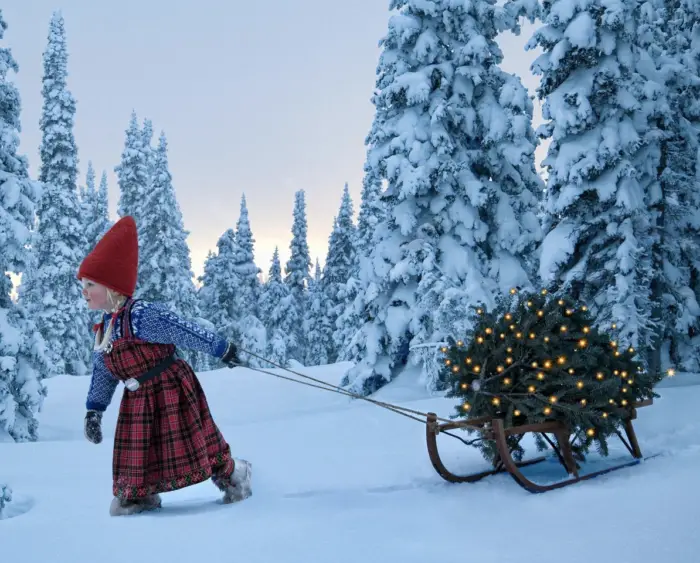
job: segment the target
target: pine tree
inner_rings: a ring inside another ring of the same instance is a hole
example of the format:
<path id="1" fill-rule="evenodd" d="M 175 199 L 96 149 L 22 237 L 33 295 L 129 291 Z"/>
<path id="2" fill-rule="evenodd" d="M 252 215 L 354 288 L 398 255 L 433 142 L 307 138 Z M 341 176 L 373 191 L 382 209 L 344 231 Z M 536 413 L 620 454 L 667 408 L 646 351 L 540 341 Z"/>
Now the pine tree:
<path id="1" fill-rule="evenodd" d="M 139 130 L 136 113 L 132 112 L 129 126 L 126 132 L 125 142 L 120 165 L 115 167 L 120 191 L 120 196 L 118 206 L 118 213 L 121 217 L 129 215 L 134 217 L 138 228 L 140 229 L 146 214 L 143 204 L 148 194 L 149 178 L 149 151 L 144 145 L 144 139 L 143 132 Z M 140 249 L 144 238 L 139 236 L 139 243 Z"/>
<path id="2" fill-rule="evenodd" d="M 353 207 L 347 183 L 344 187 L 340 208 L 330 236 L 328 250 L 320 290 L 324 295 L 322 300 L 324 304 L 326 320 L 322 321 L 325 331 L 327 326 L 328 333 L 318 335 L 327 346 L 325 358 L 328 363 L 334 363 L 339 355 L 333 337 L 333 333 L 338 319 L 342 314 L 346 306 L 346 285 L 351 276 L 356 262 L 355 249 L 357 232 L 353 220 Z"/>
<path id="3" fill-rule="evenodd" d="M 89 253 L 95 246 L 99 240 L 113 224 L 109 219 L 107 189 L 107 177 L 105 172 L 103 172 L 100 183 L 99 188 L 95 189 L 95 173 L 91 160 L 88 164 L 88 170 L 86 176 L 86 186 L 83 192 L 82 201 L 83 224 L 85 233 L 86 243 L 84 254 Z"/>
<path id="4" fill-rule="evenodd" d="M 154 150 L 152 145 L 154 132 L 153 127 L 152 120 L 145 118 L 143 123 L 143 127 L 141 131 L 143 148 L 146 159 L 147 190 L 147 192 L 153 180 L 156 170 L 157 149 Z"/>
<path id="5" fill-rule="evenodd" d="M 431 344 L 426 353 L 416 355 L 431 376 L 426 384 L 435 387 L 438 367 L 437 349 L 432 343 L 464 328 L 460 319 L 442 318 L 436 312 L 471 302 L 493 303 L 496 294 L 512 287 L 531 287 L 533 274 L 528 259 L 542 235 L 535 213 L 540 182 L 534 167 L 535 140 L 531 127 L 532 104 L 519 80 L 498 68 L 503 57 L 495 38 L 510 22 L 503 10 L 487 0 L 461 4 L 446 0 L 427 3 L 416 0 L 394 0 L 390 5 L 400 13 L 391 18 L 378 69 L 375 118 L 368 140 L 371 183 L 388 182 L 382 197 L 387 208 L 386 220 L 379 224 L 363 282 L 364 324 L 352 341 L 354 367 L 346 374 L 352 391 L 369 394 L 397 376 L 401 365 L 407 362 L 409 345 Z"/>
<path id="6" fill-rule="evenodd" d="M 0 521 L 4 516 L 4 512 L 7 504 L 12 501 L 12 489 L 7 485 L 0 482 Z"/>
<path id="7" fill-rule="evenodd" d="M 172 177 L 169 170 L 167 138 L 162 132 L 153 159 L 153 175 L 149 191 L 143 204 L 148 213 L 143 216 L 139 230 L 142 241 L 142 249 L 140 253 L 140 281 L 137 297 L 160 303 L 175 313 L 189 319 L 197 319 L 200 313 L 197 302 L 189 248 L 186 241 L 188 233 L 185 229 L 181 212 L 172 183 Z M 190 352 L 182 352 L 189 355 L 188 358 L 196 364 L 195 355 Z"/>
<path id="8" fill-rule="evenodd" d="M 75 277 L 86 246 L 77 186 L 78 164 L 77 149 L 73 135 L 73 129 L 76 104 L 67 87 L 67 51 L 64 22 L 60 12 L 54 12 L 50 24 L 47 48 L 44 53 L 44 71 L 42 93 L 44 102 L 40 125 L 42 132 L 40 181 L 44 184 L 44 193 L 37 209 L 38 225 L 33 242 L 34 268 L 23 282 L 22 299 L 51 351 L 52 360 L 60 372 L 76 375 L 88 374 L 90 362 L 90 322 L 80 286 Z"/>
<path id="9" fill-rule="evenodd" d="M 656 225 L 660 232 L 655 249 L 655 276 L 651 290 L 658 295 L 653 302 L 657 306 L 655 318 L 659 323 L 650 362 L 650 369 L 666 370 L 674 367 L 693 372 L 700 371 L 700 172 L 698 166 L 698 153 L 700 146 L 700 31 L 697 22 L 700 15 L 700 8 L 696 3 L 677 0 L 666 0 L 662 7 L 658 1 L 650 5 L 658 7 L 657 17 L 649 22 L 647 37 L 651 38 L 649 47 L 660 69 L 669 96 L 670 112 L 660 123 L 665 135 L 661 145 L 660 182 L 661 196 L 656 207 Z"/>
<path id="10" fill-rule="evenodd" d="M 233 229 L 227 229 L 221 236 L 217 242 L 217 253 L 209 253 L 204 266 L 204 274 L 201 279 L 202 285 L 199 294 L 199 302 L 202 316 L 210 322 L 215 328 L 217 333 L 235 342 L 239 342 L 239 335 L 238 331 L 240 315 L 238 308 L 238 277 L 233 271 L 233 266 L 237 250 L 236 238 Z"/>
<path id="11" fill-rule="evenodd" d="M 44 342 L 33 321 L 21 303 L 15 303 L 11 298 L 12 283 L 8 273 L 24 274 L 29 258 L 27 248 L 36 207 L 41 195 L 42 185 L 29 179 L 27 158 L 17 154 L 19 142 L 21 99 L 15 86 L 8 76 L 9 71 L 18 72 L 18 66 L 8 48 L 0 46 L 0 137 L 3 141 L 0 145 L 0 435 L 7 434 L 16 441 L 36 440 L 39 436 L 37 415 L 47 393 L 42 378 L 52 374 L 53 369 Z M 0 9 L 0 41 L 3 37 L 7 27 Z M 0 494 L 8 496 L 6 490 Z"/>
<path id="12" fill-rule="evenodd" d="M 307 366 L 324 365 L 334 362 L 329 357 L 329 351 L 333 351 L 332 342 L 332 333 L 330 320 L 328 312 L 333 310 L 332 304 L 324 288 L 321 268 L 317 259 L 316 261 L 314 278 L 309 282 L 307 305 L 304 314 L 303 326 L 307 341 L 303 365 Z"/>
<path id="13" fill-rule="evenodd" d="M 662 85 L 656 82 L 649 53 L 641 46 L 640 29 L 642 14 L 647 8 L 637 2 L 609 3 L 598 0 L 579 5 L 563 0 L 543 4 L 542 27 L 536 31 L 528 46 L 541 48 L 544 52 L 533 65 L 534 72 L 542 76 L 537 96 L 544 101 L 543 115 L 547 123 L 541 127 L 540 136 L 551 139 L 545 166 L 547 170 L 545 237 L 541 251 L 540 274 L 545 284 L 590 306 L 600 328 L 618 327 L 623 345 L 647 349 L 652 346 L 654 301 L 659 298 L 650 291 L 654 264 L 651 250 L 658 234 L 651 208 L 658 205 L 658 176 L 660 157 L 658 121 L 665 111 L 665 97 Z"/>
<path id="14" fill-rule="evenodd" d="M 367 159 L 364 166 L 365 175 L 363 179 L 363 183 L 356 235 L 354 259 L 350 276 L 339 294 L 339 298 L 344 303 L 342 312 L 335 324 L 333 338 L 338 355 L 337 359 L 344 361 L 354 357 L 356 350 L 354 340 L 363 323 L 364 295 L 361 291 L 363 284 L 361 278 L 362 272 L 369 272 L 371 268 L 368 263 L 373 245 L 373 241 L 377 228 L 385 219 L 384 203 L 381 198 L 381 181 L 375 174 Z"/>
<path id="15" fill-rule="evenodd" d="M 261 271 L 254 263 L 254 240 L 251 229 L 245 196 L 241 196 L 240 213 L 236 228 L 236 245 L 233 260 L 233 272 L 237 278 L 237 302 L 236 309 L 239 315 L 238 326 L 239 342 L 240 348 L 253 354 L 241 353 L 241 360 L 252 366 L 259 367 L 263 364 L 257 356 L 262 357 L 266 350 L 266 329 L 260 319 L 259 306 L 260 293 L 261 289 L 258 276 Z"/>
<path id="16" fill-rule="evenodd" d="M 290 245 L 290 257 L 286 264 L 284 281 L 290 291 L 296 318 L 302 319 L 306 305 L 307 287 L 310 276 L 311 262 L 307 238 L 307 225 L 305 195 L 304 190 L 300 190 L 295 193 L 295 201 L 293 214 L 292 239 Z M 293 327 L 294 333 L 294 346 L 287 349 L 288 359 L 302 361 L 306 341 L 300 324 Z"/>
<path id="17" fill-rule="evenodd" d="M 300 324 L 298 308 L 289 288 L 282 279 L 278 249 L 276 246 L 267 278 L 262 290 L 259 303 L 261 319 L 267 329 L 267 351 L 265 357 L 278 365 L 285 365 L 290 358 L 289 351 L 298 349 L 296 338 L 297 331 L 293 330 Z"/>

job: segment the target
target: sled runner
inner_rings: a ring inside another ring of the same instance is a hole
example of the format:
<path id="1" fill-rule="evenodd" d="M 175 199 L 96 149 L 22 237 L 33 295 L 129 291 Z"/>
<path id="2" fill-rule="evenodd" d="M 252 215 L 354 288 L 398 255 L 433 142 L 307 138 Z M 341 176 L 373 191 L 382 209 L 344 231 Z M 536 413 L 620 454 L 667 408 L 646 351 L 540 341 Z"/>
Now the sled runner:
<path id="1" fill-rule="evenodd" d="M 618 436 L 633 458 L 611 466 L 586 473 L 582 472 L 574 457 L 571 445 L 569 441 L 570 432 L 564 424 L 556 421 L 505 428 L 502 418 L 485 417 L 462 421 L 439 423 L 436 413 L 427 413 L 426 435 L 428 452 L 433 466 L 439 475 L 449 482 L 456 483 L 472 483 L 495 474 L 506 472 L 522 487 L 532 493 L 540 493 L 564 487 L 614 471 L 637 464 L 644 459 L 637 440 L 632 421 L 636 418 L 638 408 L 652 405 L 652 398 L 635 404 L 626 410 L 623 424 L 626 438 L 618 431 Z M 448 470 L 441 459 L 437 444 L 437 437 L 440 433 L 455 429 L 469 428 L 480 432 L 484 440 L 493 440 L 498 452 L 493 469 L 467 475 L 458 475 Z M 514 461 L 506 441 L 509 436 L 521 436 L 527 433 L 536 433 L 541 435 L 551 447 L 559 463 L 567 473 L 568 478 L 547 484 L 534 483 L 521 469 L 547 461 L 548 457 L 544 456 L 519 462 Z M 551 439 L 548 434 L 553 435 L 555 440 Z"/>

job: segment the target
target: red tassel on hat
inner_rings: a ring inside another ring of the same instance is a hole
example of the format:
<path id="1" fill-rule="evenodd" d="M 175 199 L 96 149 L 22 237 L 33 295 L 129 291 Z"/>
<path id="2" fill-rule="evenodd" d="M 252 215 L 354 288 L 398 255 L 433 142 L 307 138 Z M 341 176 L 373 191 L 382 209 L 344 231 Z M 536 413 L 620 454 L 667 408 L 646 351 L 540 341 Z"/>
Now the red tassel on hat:
<path id="1" fill-rule="evenodd" d="M 85 258 L 81 264 L 77 275 L 78 279 L 87 278 L 115 291 L 124 296 L 131 297 L 135 290 L 138 271 L 138 241 L 136 224 L 132 216 L 125 216 L 118 221 L 98 242 L 95 247 Z"/>

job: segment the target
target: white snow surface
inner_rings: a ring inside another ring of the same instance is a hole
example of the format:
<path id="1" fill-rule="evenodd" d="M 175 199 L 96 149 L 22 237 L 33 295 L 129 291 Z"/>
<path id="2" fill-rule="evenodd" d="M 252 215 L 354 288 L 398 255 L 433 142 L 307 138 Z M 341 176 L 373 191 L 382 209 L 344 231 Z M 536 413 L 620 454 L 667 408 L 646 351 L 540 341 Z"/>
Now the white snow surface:
<path id="1" fill-rule="evenodd" d="M 48 380 L 49 394 L 40 418 L 39 442 L 19 444 L 0 442 L 0 480 L 12 487 L 13 497 L 0 524 L 1 561 L 31 563 L 122 563 L 127 560 L 180 562 L 225 561 L 303 563 L 474 562 L 487 563 L 657 563 L 663 559 L 677 563 L 693 563 L 699 561 L 700 537 L 696 530 L 700 515 L 700 422 L 696 414 L 700 398 L 700 376 L 685 373 L 663 383 L 656 404 L 640 410 L 636 428 L 644 454 L 661 453 L 660 457 L 567 488 L 538 495 L 527 493 L 507 476 L 492 477 L 475 484 L 448 485 L 432 468 L 425 448 L 424 425 L 367 403 L 293 383 L 242 368 L 209 371 L 199 375 L 214 416 L 236 455 L 253 462 L 253 496 L 240 504 L 222 505 L 211 481 L 164 495 L 161 512 L 114 518 L 107 515 L 111 496 L 111 450 L 120 390 L 104 418 L 105 441 L 97 447 L 83 438 L 84 401 L 90 379 L 61 376 Z M 427 394 L 418 369 L 410 368 L 376 394 L 376 398 L 448 417 L 455 401 Z M 479 453 L 444 435 L 438 439 L 447 466 L 457 472 L 478 471 L 486 466 Z M 298 368 L 312 376 L 337 384 L 351 364 Z M 623 450 L 616 443 L 613 457 Z"/>

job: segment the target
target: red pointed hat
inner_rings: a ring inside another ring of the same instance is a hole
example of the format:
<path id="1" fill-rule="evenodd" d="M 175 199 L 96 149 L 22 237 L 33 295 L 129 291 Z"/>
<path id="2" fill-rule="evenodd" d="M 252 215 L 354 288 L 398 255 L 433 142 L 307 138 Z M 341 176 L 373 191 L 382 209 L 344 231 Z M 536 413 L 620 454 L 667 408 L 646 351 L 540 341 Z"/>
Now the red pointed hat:
<path id="1" fill-rule="evenodd" d="M 125 216 L 109 229 L 98 242 L 93 250 L 86 256 L 81 264 L 77 275 L 78 279 L 87 278 L 129 297 L 133 295 L 136 285 L 138 269 L 138 241 L 136 224 L 132 216 Z"/>

